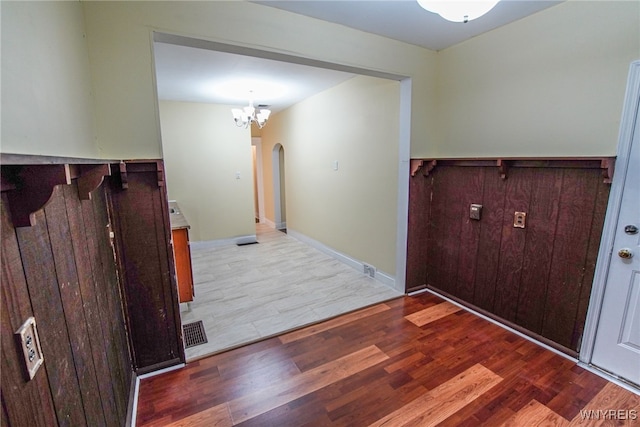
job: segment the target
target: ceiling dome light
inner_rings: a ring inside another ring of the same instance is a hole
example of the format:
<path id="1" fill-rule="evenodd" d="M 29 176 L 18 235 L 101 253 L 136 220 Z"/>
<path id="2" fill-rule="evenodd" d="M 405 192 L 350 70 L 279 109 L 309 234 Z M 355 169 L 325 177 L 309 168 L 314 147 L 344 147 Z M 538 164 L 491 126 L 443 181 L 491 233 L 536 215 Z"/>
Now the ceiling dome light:
<path id="1" fill-rule="evenodd" d="M 444 19 L 454 22 L 462 22 L 466 23 L 471 20 L 478 18 L 490 11 L 500 0 L 417 0 L 420 6 L 428 11 L 439 14 Z"/>

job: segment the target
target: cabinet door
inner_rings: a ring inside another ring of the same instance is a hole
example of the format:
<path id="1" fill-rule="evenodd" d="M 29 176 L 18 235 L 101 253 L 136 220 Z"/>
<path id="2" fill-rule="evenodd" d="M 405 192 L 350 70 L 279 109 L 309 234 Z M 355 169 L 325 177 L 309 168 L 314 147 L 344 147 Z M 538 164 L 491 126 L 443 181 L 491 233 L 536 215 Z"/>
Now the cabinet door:
<path id="1" fill-rule="evenodd" d="M 180 303 L 192 301 L 194 296 L 190 250 L 188 236 L 188 229 L 184 228 L 185 229 L 177 229 L 172 232 L 173 236 L 174 254 L 176 266 L 176 272 L 178 284 L 179 296 Z"/>

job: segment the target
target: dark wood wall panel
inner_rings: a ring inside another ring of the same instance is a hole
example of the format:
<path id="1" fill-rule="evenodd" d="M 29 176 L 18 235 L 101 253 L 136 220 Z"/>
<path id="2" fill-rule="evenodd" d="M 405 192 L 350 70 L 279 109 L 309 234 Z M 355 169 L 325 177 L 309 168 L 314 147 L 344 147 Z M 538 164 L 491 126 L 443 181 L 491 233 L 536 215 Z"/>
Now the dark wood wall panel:
<path id="1" fill-rule="evenodd" d="M 609 178 L 611 162 L 598 159 L 577 159 L 523 160 L 512 159 L 508 162 L 484 160 L 438 160 L 435 166 L 418 170 L 411 178 L 410 189 L 407 277 L 409 287 L 428 286 L 546 340 L 573 355 L 578 350 L 583 329 L 608 198 L 609 186 L 603 182 Z M 470 205 L 474 203 L 483 205 L 481 220 L 469 219 Z M 514 212 L 526 212 L 526 228 L 514 228 Z"/>
<path id="2" fill-rule="evenodd" d="M 472 303 L 485 310 L 492 310 L 494 305 L 496 287 L 500 254 L 500 246 L 505 199 L 503 190 L 504 182 L 496 172 L 489 168 L 482 168 L 484 180 L 482 199 L 483 207 L 478 247 L 477 255 L 476 272 L 474 283 L 474 296 Z"/>
<path id="3" fill-rule="evenodd" d="M 513 227 L 515 211 L 529 213 L 529 205 L 532 183 L 532 169 L 515 169 L 510 174 L 509 179 L 504 181 L 505 187 L 504 191 L 505 197 L 500 246 L 500 254 L 493 312 L 505 320 L 515 321 L 517 304 L 522 268 L 524 260 L 524 251 L 526 240 L 525 230 Z"/>
<path id="4" fill-rule="evenodd" d="M 581 337 L 584 329 L 587 311 L 591 293 L 591 285 L 593 282 L 598 254 L 600 246 L 600 239 L 604 225 L 606 210 L 608 204 L 610 185 L 598 180 L 598 187 L 590 233 L 589 242 L 585 264 L 585 268 L 579 302 L 576 315 L 572 337 L 572 341 L 576 343 L 577 348 L 580 344 Z"/>
<path id="5" fill-rule="evenodd" d="M 453 260 L 458 268 L 455 287 L 455 291 L 457 295 L 466 300 L 472 301 L 474 296 L 474 281 L 477 265 L 475 261 L 478 252 L 480 231 L 481 227 L 478 221 L 470 219 L 469 214 L 470 207 L 467 200 L 481 200 L 483 191 L 483 181 L 484 175 L 475 173 L 471 169 L 461 171 L 458 183 L 462 190 L 456 200 L 455 209 L 452 214 L 459 225 L 460 232 L 458 240 L 459 244 L 457 259 Z"/>
<path id="6" fill-rule="evenodd" d="M 2 242 L 1 311 L 1 367 L 2 426 L 122 426 L 126 424 L 132 383 L 135 372 L 142 373 L 184 362 L 184 351 L 173 260 L 168 208 L 162 160 L 117 162 L 32 156 L 3 155 L 0 178 Z M 20 350 L 14 341 L 14 332 L 31 316 L 35 316 L 45 362 L 32 380 L 27 379 Z"/>
<path id="7" fill-rule="evenodd" d="M 59 424 L 78 426 L 86 425 L 82 396 L 75 368 L 68 327 L 62 303 L 61 291 L 68 283 L 57 283 L 56 268 L 46 218 L 42 210 L 35 214 L 37 224 L 32 227 L 21 227 L 16 230 L 34 316 L 38 324 L 41 344 L 44 355 L 55 408 Z"/>
<path id="8" fill-rule="evenodd" d="M 100 257 L 100 244 L 108 251 L 109 246 L 108 239 L 98 240 L 98 231 L 95 226 L 95 209 L 106 213 L 106 203 L 104 195 L 104 188 L 100 188 L 93 193 L 92 202 L 81 202 L 75 195 L 77 190 L 75 186 L 63 186 L 65 205 L 68 219 L 71 242 L 80 285 L 79 294 L 81 298 L 87 325 L 88 341 L 91 347 L 91 356 L 96 375 L 99 380 L 96 388 L 106 425 L 117 425 L 118 421 L 126 417 L 126 401 L 115 397 L 127 395 L 127 385 L 131 380 L 131 368 L 128 355 L 128 348 L 120 304 L 112 301 L 119 296 L 113 256 L 105 258 L 107 269 L 102 268 L 103 261 Z M 106 238 L 108 231 L 106 217 L 99 231 Z"/>
<path id="9" fill-rule="evenodd" d="M 97 212 L 102 211 L 105 219 L 107 214 L 103 187 L 96 191 L 92 200 L 79 200 L 75 179 L 72 184 L 56 186 L 45 208 L 35 212 L 35 226 L 14 228 L 9 210 L 9 200 L 3 191 L 2 200 L 2 398 L 8 425 L 77 426 L 113 426 L 125 424 L 132 370 L 122 314 L 115 262 L 108 242 L 97 237 L 108 232 L 106 227 L 98 234 L 94 223 Z M 45 362 L 32 381 L 27 381 L 22 370 L 22 359 L 13 340 L 13 333 L 32 314 L 36 319 Z M 108 257 L 100 256 L 101 252 L 110 253 Z"/>
<path id="10" fill-rule="evenodd" d="M 544 309 L 547 295 L 548 283 L 548 277 L 544 275 L 552 261 L 555 235 L 557 226 L 560 198 L 562 193 L 563 169 L 540 169 L 537 178 L 533 183 L 533 186 L 527 224 L 527 228 L 519 231 L 526 232 L 527 239 L 524 251 L 523 267 L 517 304 L 516 323 L 530 330 L 538 331 L 542 329 Z"/>
<path id="11" fill-rule="evenodd" d="M 126 313 L 133 350 L 134 366 L 139 374 L 184 361 L 184 351 L 182 344 L 177 292 L 172 269 L 172 255 L 170 251 L 170 229 L 168 225 L 168 207 L 165 190 L 159 181 L 159 172 L 153 163 L 127 164 L 127 189 L 113 187 L 112 195 L 113 207 L 112 212 L 117 239 L 117 248 L 124 288 Z"/>
<path id="12" fill-rule="evenodd" d="M 430 194 L 432 180 L 428 179 L 409 179 L 409 200 L 415 201 L 409 204 L 408 215 L 408 229 L 414 231 L 407 236 L 407 264 L 406 287 L 409 291 L 423 287 L 426 282 L 426 265 L 423 261 L 424 256 L 423 253 L 426 249 L 421 243 L 427 240 L 427 229 L 426 225 L 430 222 L 429 215 L 430 211 L 429 206 L 429 200 L 422 196 L 424 194 Z"/>
<path id="13" fill-rule="evenodd" d="M 75 251 L 72 244 L 70 226 L 66 206 L 63 187 L 57 185 L 51 202 L 44 210 L 48 222 L 57 226 L 48 228 L 49 237 L 60 293 L 69 338 L 75 367 L 75 374 L 78 381 L 85 418 L 93 425 L 99 426 L 106 425 L 103 409 L 101 404 L 98 383 L 93 358 L 87 319 L 85 313 L 85 306 L 79 283 L 89 279 L 85 276 L 80 280 L 76 266 Z"/>
<path id="14" fill-rule="evenodd" d="M 2 353 L 0 370 L 2 391 L 3 418 L 6 417 L 6 425 L 25 426 L 29 425 L 45 427 L 51 425 L 51 420 L 57 420 L 50 392 L 50 387 L 45 365 L 32 381 L 26 382 L 19 354 L 13 339 L 13 334 L 22 324 L 26 319 L 33 315 L 30 300 L 16 236 L 7 211 L 8 202 L 4 193 L 0 205 L 1 237 L 2 242 L 1 261 L 2 265 L 1 288 L 1 305 L 0 309 L 1 325 L 1 341 Z"/>
<path id="15" fill-rule="evenodd" d="M 93 204 L 82 203 L 82 209 L 90 258 L 93 272 L 96 279 L 95 285 L 98 310 L 102 323 L 102 330 L 103 338 L 101 342 L 109 371 L 109 375 L 103 378 L 109 378 L 117 411 L 113 414 L 122 420 L 126 417 L 128 401 L 117 397 L 128 395 L 132 374 L 132 366 L 131 353 L 127 337 L 122 302 L 122 292 L 119 282 L 114 251 L 109 234 L 113 228 L 108 213 L 108 206 L 106 194 L 106 188 L 100 188 L 93 192 Z M 109 394 L 109 390 L 105 389 L 105 393 Z"/>
<path id="16" fill-rule="evenodd" d="M 563 183 L 553 256 L 549 276 L 547 297 L 541 334 L 555 342 L 567 343 L 567 347 L 577 344 L 577 338 L 573 337 L 575 317 L 577 312 L 582 287 L 586 269 L 586 260 L 597 196 L 598 183 L 602 180 L 601 176 L 588 170 L 572 170 L 571 173 L 565 170 Z"/>

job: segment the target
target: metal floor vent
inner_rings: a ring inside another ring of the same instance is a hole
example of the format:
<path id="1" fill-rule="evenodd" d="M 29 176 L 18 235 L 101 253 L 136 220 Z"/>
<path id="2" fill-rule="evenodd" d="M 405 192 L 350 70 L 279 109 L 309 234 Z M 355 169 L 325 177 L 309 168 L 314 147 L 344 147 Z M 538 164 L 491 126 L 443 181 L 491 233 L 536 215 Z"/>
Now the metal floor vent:
<path id="1" fill-rule="evenodd" d="M 196 322 L 185 324 L 183 326 L 183 332 L 185 343 L 185 348 L 187 348 L 203 344 L 208 342 L 202 320 Z"/>

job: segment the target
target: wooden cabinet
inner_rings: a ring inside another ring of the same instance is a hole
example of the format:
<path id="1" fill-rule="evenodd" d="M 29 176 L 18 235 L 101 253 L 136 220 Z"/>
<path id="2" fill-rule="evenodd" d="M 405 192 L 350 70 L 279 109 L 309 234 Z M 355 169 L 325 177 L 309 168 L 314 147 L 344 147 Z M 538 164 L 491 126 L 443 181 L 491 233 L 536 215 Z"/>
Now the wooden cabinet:
<path id="1" fill-rule="evenodd" d="M 180 303 L 193 301 L 194 293 L 191 260 L 189 244 L 188 228 L 178 228 L 172 230 L 172 236 L 178 288 L 179 298 Z"/>
<path id="2" fill-rule="evenodd" d="M 172 231 L 172 236 L 179 300 L 180 304 L 192 301 L 194 297 L 194 291 L 192 269 L 189 241 L 189 235 L 188 231 L 190 226 L 176 201 L 170 200 L 169 205 L 170 220 Z"/>

